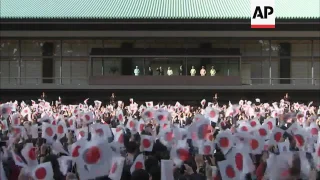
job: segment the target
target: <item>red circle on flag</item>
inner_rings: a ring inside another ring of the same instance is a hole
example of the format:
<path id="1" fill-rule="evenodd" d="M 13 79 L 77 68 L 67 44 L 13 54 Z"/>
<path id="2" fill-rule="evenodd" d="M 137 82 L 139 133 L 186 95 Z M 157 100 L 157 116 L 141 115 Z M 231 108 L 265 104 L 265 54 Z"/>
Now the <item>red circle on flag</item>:
<path id="1" fill-rule="evenodd" d="M 35 150 L 37 150 L 33 147 L 29 149 L 31 150 L 28 151 L 28 156 L 30 160 L 36 160 L 36 156 L 37 158 L 36 154 Z"/>
<path id="2" fill-rule="evenodd" d="M 216 115 L 215 111 L 211 110 L 213 111 L 210 111 L 209 116 L 210 118 L 214 118 Z"/>
<path id="3" fill-rule="evenodd" d="M 149 119 L 150 118 L 152 117 L 152 113 L 149 111 L 145 111 L 144 115 L 145 113 L 145 117 L 146 115 Z"/>
<path id="4" fill-rule="evenodd" d="M 135 126 L 135 123 L 132 121 L 129 122 L 129 127 L 132 128 Z"/>
<path id="5" fill-rule="evenodd" d="M 79 150 L 81 146 L 79 146 L 79 145 L 75 147 L 72 152 L 72 157 L 78 157 L 79 155 Z"/>
<path id="6" fill-rule="evenodd" d="M 123 121 L 123 115 L 121 114 L 118 115 L 118 120 L 121 121 Z"/>
<path id="7" fill-rule="evenodd" d="M 149 148 L 151 145 L 150 141 L 147 139 L 143 139 L 142 143 L 144 148 Z"/>
<path id="8" fill-rule="evenodd" d="M 112 165 L 111 172 L 112 174 L 116 172 L 117 168 L 117 163 L 115 163 Z"/>
<path id="9" fill-rule="evenodd" d="M 320 148 L 319 146 L 317 151 L 318 157 L 320 157 Z"/>
<path id="10" fill-rule="evenodd" d="M 258 148 L 259 146 L 259 142 L 255 139 L 251 139 L 250 144 L 252 150 L 254 150 Z"/>
<path id="11" fill-rule="evenodd" d="M 104 131 L 100 128 L 98 129 L 96 129 L 95 132 L 97 135 L 102 136 L 104 135 Z"/>
<path id="12" fill-rule="evenodd" d="M 57 131 L 59 135 L 60 134 L 64 133 L 64 129 L 62 125 L 58 125 Z"/>
<path id="13" fill-rule="evenodd" d="M 83 137 L 85 136 L 85 132 L 84 131 L 80 131 L 79 134 L 82 138 Z"/>
<path id="14" fill-rule="evenodd" d="M 142 131 L 144 130 L 145 125 L 144 124 L 140 124 L 139 126 L 139 130 Z"/>
<path id="15" fill-rule="evenodd" d="M 318 129 L 316 128 L 312 128 L 311 130 L 311 134 L 314 135 L 318 135 Z"/>
<path id="16" fill-rule="evenodd" d="M 73 124 L 73 120 L 69 120 L 69 125 L 72 126 Z"/>
<path id="17" fill-rule="evenodd" d="M 267 135 L 267 131 L 265 129 L 261 128 L 258 130 L 260 136 L 266 136 Z"/>
<path id="18" fill-rule="evenodd" d="M 119 144 L 120 143 L 123 143 L 124 141 L 124 139 L 123 134 L 121 134 L 118 139 Z"/>
<path id="19" fill-rule="evenodd" d="M 26 109 L 25 108 L 24 113 L 28 113 L 28 110 Z"/>
<path id="20" fill-rule="evenodd" d="M 258 124 L 254 121 L 251 121 L 250 124 L 253 128 L 254 127 Z"/>
<path id="21" fill-rule="evenodd" d="M 51 124 L 53 125 L 57 125 L 57 123 L 54 119 Z"/>
<path id="22" fill-rule="evenodd" d="M 52 135 L 53 137 L 53 131 L 51 127 L 47 127 L 45 130 L 46 134 L 51 137 Z"/>
<path id="23" fill-rule="evenodd" d="M 85 115 L 85 119 L 88 121 L 91 119 L 89 115 Z"/>
<path id="24" fill-rule="evenodd" d="M 301 147 L 304 146 L 304 139 L 302 135 L 301 134 L 298 134 L 294 135 L 297 145 Z"/>
<path id="25" fill-rule="evenodd" d="M 274 139 L 277 143 L 278 142 L 281 140 L 282 134 L 281 132 L 278 132 L 274 134 Z"/>
<path id="26" fill-rule="evenodd" d="M 204 150 L 203 150 L 205 155 L 207 155 L 211 153 L 211 146 L 207 145 L 205 147 L 204 145 Z"/>
<path id="27" fill-rule="evenodd" d="M 17 118 L 14 119 L 14 123 L 15 125 L 19 124 L 19 119 Z"/>
<path id="28" fill-rule="evenodd" d="M 241 129 L 242 131 L 246 131 L 247 133 L 248 129 L 246 126 L 242 126 Z"/>
<path id="29" fill-rule="evenodd" d="M 171 141 L 173 140 L 173 132 L 167 132 L 166 135 L 166 140 L 170 142 Z"/>
<path id="30" fill-rule="evenodd" d="M 221 137 L 219 141 L 220 147 L 225 148 L 229 146 L 229 139 L 226 137 Z"/>
<path id="31" fill-rule="evenodd" d="M 183 161 L 187 161 L 189 158 L 189 152 L 185 149 L 178 149 L 177 152 L 177 154 L 180 160 L 181 159 Z"/>
<path id="32" fill-rule="evenodd" d="M 143 168 L 143 163 L 139 161 L 135 163 L 135 170 L 138 170 Z"/>
<path id="33" fill-rule="evenodd" d="M 273 128 L 273 123 L 271 121 L 267 122 L 267 123 L 269 130 L 272 130 Z"/>
<path id="34" fill-rule="evenodd" d="M 228 178 L 234 178 L 235 177 L 235 173 L 234 168 L 230 165 L 226 167 L 225 171 Z"/>
<path id="35" fill-rule="evenodd" d="M 100 148 L 96 146 L 92 146 L 94 147 L 91 147 L 84 152 L 84 159 L 87 164 L 95 164 L 100 160 L 101 154 Z"/>
<path id="36" fill-rule="evenodd" d="M 35 177 L 38 179 L 45 179 L 47 174 L 46 169 L 43 167 L 38 168 L 35 172 Z"/>
<path id="37" fill-rule="evenodd" d="M 236 153 L 235 157 L 235 161 L 236 167 L 238 170 L 242 171 L 243 167 L 243 155 L 240 153 Z"/>
<path id="38" fill-rule="evenodd" d="M 163 121 L 165 117 L 166 116 L 160 115 L 157 116 L 157 117 L 159 121 Z"/>

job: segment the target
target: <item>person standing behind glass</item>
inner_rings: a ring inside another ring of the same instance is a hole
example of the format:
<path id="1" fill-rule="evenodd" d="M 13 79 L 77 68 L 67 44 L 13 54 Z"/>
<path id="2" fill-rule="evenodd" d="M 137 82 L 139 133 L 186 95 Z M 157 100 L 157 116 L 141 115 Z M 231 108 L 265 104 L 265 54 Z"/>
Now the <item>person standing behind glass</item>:
<path id="1" fill-rule="evenodd" d="M 196 71 L 193 65 L 191 71 L 190 69 L 190 74 L 191 76 L 195 76 L 196 75 Z"/>
<path id="2" fill-rule="evenodd" d="M 179 74 L 180 76 L 183 75 L 183 67 L 184 66 L 180 65 L 179 70 Z"/>
<path id="3" fill-rule="evenodd" d="M 158 71 L 158 75 L 164 75 L 164 71 L 161 66 L 155 70 Z"/>
<path id="4" fill-rule="evenodd" d="M 172 76 L 173 74 L 173 72 L 171 68 L 169 67 L 168 66 L 167 74 L 168 76 Z"/>
<path id="5" fill-rule="evenodd" d="M 200 69 L 200 74 L 201 76 L 205 76 L 206 75 L 206 71 L 203 65 L 201 71 Z"/>
<path id="6" fill-rule="evenodd" d="M 136 68 L 134 70 L 134 74 L 135 76 L 139 76 L 140 72 L 139 68 L 138 67 L 137 65 Z"/>
<path id="7" fill-rule="evenodd" d="M 153 76 L 151 75 L 153 75 L 153 71 L 150 66 L 148 69 L 147 75 Z"/>
<path id="8" fill-rule="evenodd" d="M 215 76 L 216 72 L 216 69 L 215 71 L 214 66 L 212 66 L 210 71 L 210 75 L 213 76 Z"/>

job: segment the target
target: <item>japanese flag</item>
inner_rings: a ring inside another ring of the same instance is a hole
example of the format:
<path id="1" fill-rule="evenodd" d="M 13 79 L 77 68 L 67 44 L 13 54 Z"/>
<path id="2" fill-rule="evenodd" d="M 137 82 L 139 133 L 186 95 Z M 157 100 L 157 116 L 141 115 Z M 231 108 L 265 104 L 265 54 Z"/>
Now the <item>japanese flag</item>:
<path id="1" fill-rule="evenodd" d="M 141 116 L 144 121 L 148 121 L 154 118 L 155 114 L 153 110 L 154 109 L 149 108 L 147 109 L 145 109 L 141 114 Z M 157 119 L 159 119 L 158 117 Z"/>
<path id="2" fill-rule="evenodd" d="M 299 129 L 299 130 L 294 132 L 294 137 L 293 135 L 295 142 L 296 140 L 296 146 L 301 149 L 307 144 L 307 131 L 306 133 L 305 129 L 301 129 L 303 128 Z"/>
<path id="3" fill-rule="evenodd" d="M 231 153 L 227 155 L 227 159 L 234 163 L 234 168 L 237 174 L 241 175 L 245 180 L 244 176 L 246 175 L 246 174 L 251 172 L 254 171 L 254 166 L 251 158 L 249 155 L 249 153 L 246 148 L 233 148 Z"/>
<path id="4" fill-rule="evenodd" d="M 149 101 L 147 102 L 146 103 L 146 107 L 148 108 L 152 108 L 153 106 L 153 101 Z"/>
<path id="5" fill-rule="evenodd" d="M 8 118 L 11 113 L 12 109 L 12 106 L 8 104 L 4 104 L 0 105 L 0 115 L 6 119 L 7 118 Z"/>
<path id="6" fill-rule="evenodd" d="M 224 180 L 232 180 L 237 179 L 237 173 L 234 162 L 229 159 L 223 161 L 219 161 L 218 163 L 218 165 L 220 172 L 221 178 Z"/>
<path id="7" fill-rule="evenodd" d="M 31 111 L 29 107 L 26 107 L 21 111 L 21 115 L 24 117 L 28 115 L 31 115 Z"/>
<path id="8" fill-rule="evenodd" d="M 76 129 L 76 118 L 77 117 L 73 116 L 71 117 L 67 120 L 68 122 L 69 128 L 67 129 L 74 130 Z"/>
<path id="9" fill-rule="evenodd" d="M 125 145 L 123 144 L 124 142 L 124 134 L 122 130 L 117 132 L 116 132 L 114 136 L 114 142 L 116 142 L 122 145 Z"/>
<path id="10" fill-rule="evenodd" d="M 125 120 L 122 110 L 117 110 L 116 112 L 116 116 L 118 120 L 121 124 L 123 124 Z"/>
<path id="11" fill-rule="evenodd" d="M 223 131 L 221 132 L 217 135 L 217 136 L 215 140 L 215 142 L 219 147 L 224 154 L 227 154 L 229 150 L 230 150 L 234 143 L 234 139 L 231 133 L 232 132 L 227 131 Z"/>
<path id="12" fill-rule="evenodd" d="M 62 156 L 58 158 L 58 160 L 60 167 L 60 171 L 64 174 L 62 175 L 66 175 L 68 171 L 69 166 L 72 165 L 72 157 L 70 156 Z"/>
<path id="13" fill-rule="evenodd" d="M 34 166 L 38 165 L 37 157 L 36 152 L 36 147 L 34 147 L 32 143 L 27 143 L 21 151 L 22 156 L 24 157 L 27 162 L 28 166 Z"/>
<path id="14" fill-rule="evenodd" d="M 179 140 L 175 147 L 172 148 L 170 152 L 170 156 L 173 161 L 176 164 L 174 165 L 181 166 L 185 161 L 189 160 L 190 155 L 187 143 L 184 141 Z"/>
<path id="15" fill-rule="evenodd" d="M 213 108 L 207 107 L 205 113 L 205 117 L 206 117 L 212 122 L 218 123 L 217 122 L 219 117 L 219 113 L 218 110 L 217 110 Z"/>
<path id="16" fill-rule="evenodd" d="M 103 141 L 95 139 L 92 140 L 87 142 L 83 148 L 81 148 L 80 155 L 78 159 L 77 160 L 77 165 L 79 176 L 82 179 L 95 179 L 95 178 L 108 175 L 108 174 L 110 170 L 111 161 L 112 155 L 111 157 L 112 152 L 110 147 L 107 141 Z"/>
<path id="17" fill-rule="evenodd" d="M 161 123 L 166 123 L 168 121 L 170 114 L 169 112 L 163 109 L 160 109 L 156 111 L 155 114 L 154 118 L 156 119 L 158 123 L 163 124 Z"/>
<path id="18" fill-rule="evenodd" d="M 254 128 L 261 125 L 258 119 L 256 118 L 255 118 L 251 120 L 250 121 L 249 123 L 252 128 Z"/>
<path id="19" fill-rule="evenodd" d="M 60 139 L 64 137 L 68 131 L 67 127 L 65 123 L 65 121 L 59 121 L 58 125 L 56 126 L 56 130 L 57 138 Z"/>
<path id="20" fill-rule="evenodd" d="M 204 98 L 200 103 L 202 107 L 204 107 L 206 103 L 206 100 Z"/>
<path id="21" fill-rule="evenodd" d="M 145 124 L 143 120 L 139 120 L 137 124 L 137 130 L 140 135 L 141 133 L 145 128 Z"/>
<path id="22" fill-rule="evenodd" d="M 174 142 L 174 133 L 172 129 L 170 128 L 166 129 L 162 129 L 158 135 L 160 142 L 164 145 L 168 147 L 172 145 Z"/>
<path id="23" fill-rule="evenodd" d="M 141 169 L 145 169 L 144 161 L 144 157 L 143 154 L 139 154 L 134 161 L 130 169 L 131 174 L 135 171 Z"/>
<path id="24" fill-rule="evenodd" d="M 82 138 L 87 139 L 88 137 L 88 128 L 86 127 L 82 127 L 84 128 L 78 129 L 76 131 L 76 136 L 77 140 L 82 139 Z"/>
<path id="25" fill-rule="evenodd" d="M 270 135 L 269 140 L 269 144 L 273 144 L 274 145 L 278 144 L 283 136 L 283 135 L 285 131 L 277 127 L 275 127 Z"/>
<path id="26" fill-rule="evenodd" d="M 92 123 L 94 119 L 94 116 L 92 111 L 90 111 L 86 113 L 83 115 L 83 123 L 86 124 Z"/>
<path id="27" fill-rule="evenodd" d="M 120 156 L 116 156 L 118 157 L 113 157 L 112 160 L 111 168 L 109 173 L 108 177 L 113 180 L 120 180 L 121 178 L 124 164 L 125 158 L 124 158 Z"/>
<path id="28" fill-rule="evenodd" d="M 126 127 L 130 130 L 132 134 L 135 134 L 137 131 L 136 126 L 137 128 L 138 121 L 137 121 L 134 119 L 130 117 L 127 122 Z"/>
<path id="29" fill-rule="evenodd" d="M 51 162 L 48 162 L 40 164 L 33 169 L 31 173 L 31 176 L 34 178 L 32 179 L 39 180 L 48 180 L 53 179 L 53 175 L 54 175 Z"/>
<path id="30" fill-rule="evenodd" d="M 95 107 L 96 109 L 100 109 L 100 108 L 102 104 L 102 102 L 97 100 L 94 101 Z"/>
<path id="31" fill-rule="evenodd" d="M 153 148 L 154 142 L 154 140 L 152 136 L 145 135 L 141 135 L 141 149 L 142 151 L 151 152 Z"/>
<path id="32" fill-rule="evenodd" d="M 42 138 L 45 138 L 46 140 L 51 142 L 52 141 L 54 136 L 55 136 L 56 130 L 55 126 L 48 123 L 42 123 Z"/>
<path id="33" fill-rule="evenodd" d="M 12 150 L 11 152 L 13 160 L 14 160 L 15 164 L 16 165 L 22 167 L 27 167 L 27 164 L 23 161 L 21 157 Z"/>
<path id="34" fill-rule="evenodd" d="M 265 120 L 263 124 L 267 124 L 268 126 L 268 130 L 271 130 L 269 131 L 274 130 L 272 129 L 276 127 L 276 120 L 273 118 L 269 118 Z"/>
<path id="35" fill-rule="evenodd" d="M 99 123 L 90 125 L 90 129 L 92 136 L 92 138 L 96 139 L 97 138 L 99 139 L 100 138 L 104 140 L 108 140 L 108 138 L 112 137 L 112 133 L 110 128 L 109 125 L 105 124 L 97 124 Z"/>
<path id="36" fill-rule="evenodd" d="M 84 100 L 84 104 L 87 105 L 87 101 L 90 99 L 88 98 Z"/>
<path id="37" fill-rule="evenodd" d="M 87 142 L 87 140 L 85 139 L 81 139 L 72 144 L 69 152 L 70 152 L 72 158 L 76 159 L 79 158 L 80 154 L 81 148 L 85 148 L 84 147 Z"/>
<path id="38" fill-rule="evenodd" d="M 18 113 L 14 113 L 16 114 L 11 115 L 11 123 L 13 126 L 17 126 L 20 125 L 20 114 Z"/>
<path id="39" fill-rule="evenodd" d="M 204 142 L 200 143 L 199 148 L 199 154 L 204 155 L 212 155 L 214 150 L 213 142 L 209 141 L 202 141 Z"/>

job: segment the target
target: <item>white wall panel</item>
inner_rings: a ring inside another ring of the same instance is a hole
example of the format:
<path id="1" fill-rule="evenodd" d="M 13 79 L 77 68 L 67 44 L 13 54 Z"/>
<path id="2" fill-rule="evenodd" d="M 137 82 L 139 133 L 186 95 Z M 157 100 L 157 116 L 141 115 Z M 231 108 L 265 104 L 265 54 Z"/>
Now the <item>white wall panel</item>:
<path id="1" fill-rule="evenodd" d="M 30 60 L 23 60 L 21 63 L 21 76 L 22 78 L 21 83 L 32 84 L 30 83 L 34 84 L 41 83 L 41 79 L 36 79 L 42 77 L 42 59 L 38 58 L 40 59 Z"/>
<path id="2" fill-rule="evenodd" d="M 291 77 L 294 78 L 311 78 L 311 61 L 310 61 L 303 59 L 291 59 Z M 294 80 L 295 84 L 307 84 L 311 82 L 312 81 L 302 80 Z"/>
<path id="3" fill-rule="evenodd" d="M 311 56 L 311 43 L 309 44 L 291 44 L 291 56 Z"/>
<path id="4" fill-rule="evenodd" d="M 71 63 L 72 61 L 67 60 L 63 60 L 62 63 L 62 79 L 63 77 L 62 82 L 64 84 L 70 84 L 70 80 L 71 72 L 70 73 L 71 67 Z M 60 59 L 55 59 L 54 62 L 55 62 L 54 69 L 55 67 L 54 71 L 55 83 L 58 84 L 60 80 L 57 78 L 60 78 Z"/>
<path id="5" fill-rule="evenodd" d="M 72 69 L 71 74 L 72 78 L 76 78 L 78 77 L 82 79 L 72 79 L 72 84 L 82 84 L 87 82 L 87 80 L 82 78 L 86 78 L 87 76 L 87 61 L 76 61 L 76 60 L 71 62 Z"/>
<path id="6" fill-rule="evenodd" d="M 1 83 L 8 83 L 9 81 L 9 79 L 2 79 L 5 77 L 9 77 L 9 71 L 10 73 L 9 65 L 9 61 L 4 59 L 1 59 L 0 62 L 0 71 Z"/>

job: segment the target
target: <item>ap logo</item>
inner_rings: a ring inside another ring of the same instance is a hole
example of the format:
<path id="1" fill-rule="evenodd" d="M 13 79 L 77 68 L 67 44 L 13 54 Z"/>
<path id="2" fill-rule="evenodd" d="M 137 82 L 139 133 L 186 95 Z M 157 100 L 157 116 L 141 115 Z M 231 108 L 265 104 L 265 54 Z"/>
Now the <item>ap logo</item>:
<path id="1" fill-rule="evenodd" d="M 274 0 L 251 0 L 251 28 L 275 28 L 275 15 L 274 8 L 275 4 Z"/>

